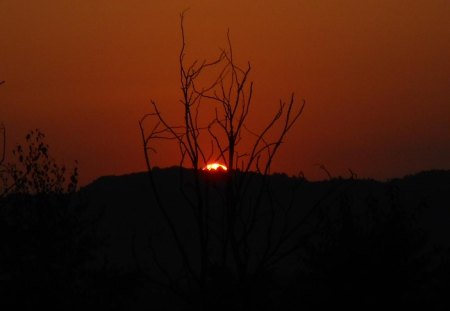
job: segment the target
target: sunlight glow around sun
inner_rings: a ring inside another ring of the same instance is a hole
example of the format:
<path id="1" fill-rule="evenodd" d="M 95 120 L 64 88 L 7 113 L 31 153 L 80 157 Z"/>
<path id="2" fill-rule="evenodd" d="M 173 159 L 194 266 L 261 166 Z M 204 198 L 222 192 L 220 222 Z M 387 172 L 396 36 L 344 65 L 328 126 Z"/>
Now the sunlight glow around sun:
<path id="1" fill-rule="evenodd" d="M 212 171 L 216 171 L 221 170 L 226 171 L 228 170 L 226 166 L 218 163 L 209 163 L 211 164 L 207 164 L 203 169 L 203 170 Z"/>

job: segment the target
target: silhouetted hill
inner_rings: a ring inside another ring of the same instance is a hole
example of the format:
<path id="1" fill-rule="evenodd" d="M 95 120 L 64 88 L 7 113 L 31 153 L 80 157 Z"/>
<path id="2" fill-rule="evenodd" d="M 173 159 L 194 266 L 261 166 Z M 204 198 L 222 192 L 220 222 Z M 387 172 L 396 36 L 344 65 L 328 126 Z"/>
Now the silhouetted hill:
<path id="1" fill-rule="evenodd" d="M 389 305 L 399 309 L 421 309 L 447 310 L 450 305 L 447 292 L 450 281 L 450 171 L 428 171 L 384 182 L 341 178 L 315 182 L 278 173 L 265 177 L 255 173 L 244 174 L 237 171 L 232 175 L 201 172 L 197 189 L 193 170 L 174 168 L 153 170 L 157 191 L 172 224 L 168 224 L 159 208 L 147 173 L 102 177 L 73 194 L 13 195 L 3 198 L 0 205 L 2 240 L 0 251 L 0 286 L 6 296 L 1 305 L 31 308 L 35 306 L 53 306 L 76 310 L 89 306 L 117 309 L 141 310 L 150 308 L 172 310 L 322 310 L 339 307 L 349 310 L 378 310 Z M 247 260 L 241 275 L 231 255 L 226 256 L 223 251 L 235 251 L 230 247 L 223 247 L 222 233 L 227 234 L 224 218 L 235 207 L 243 211 L 237 219 L 235 235 L 241 256 Z M 206 270 L 202 270 L 200 229 L 196 221 L 198 197 L 194 194 L 200 189 L 209 231 Z M 170 227 L 176 228 L 178 240 L 185 252 L 181 253 Z M 207 271 L 203 284 L 197 279 L 199 271 Z M 239 199 L 226 194 L 239 188 Z M 183 256 L 187 258 L 191 271 L 187 269 Z M 233 177 L 232 189 L 226 181 Z M 240 240 L 242 232 L 249 233 Z M 237 200 L 234 205 L 227 200 Z"/>
<path id="2" fill-rule="evenodd" d="M 316 205 L 325 206 L 335 205 L 345 197 L 361 212 L 370 205 L 388 205 L 394 192 L 400 203 L 412 211 L 419 207 L 424 210 L 419 219 L 429 229 L 433 242 L 449 245 L 450 201 L 450 171 L 436 170 L 406 176 L 401 178 L 383 182 L 368 179 L 364 180 L 344 179 L 340 178 L 325 181 L 309 182 L 303 179 L 289 177 L 284 174 L 275 174 L 269 177 L 272 191 L 277 200 L 286 202 L 292 199 L 295 212 L 292 217 L 300 217 Z M 93 209 L 104 208 L 104 217 L 102 224 L 102 231 L 110 237 L 110 260 L 118 264 L 133 265 L 131 242 L 134 235 L 138 244 L 145 250 L 146 238 L 151 234 L 161 234 L 164 230 L 164 221 L 155 204 L 147 173 L 135 173 L 130 175 L 101 177 L 79 191 Z M 183 187 L 187 192 L 193 187 L 191 171 L 184 169 L 185 180 L 180 182 L 180 170 L 176 167 L 164 169 L 155 169 L 154 173 L 158 188 L 171 213 L 182 229 L 187 239 L 196 239 L 188 225 L 192 216 L 180 190 Z M 253 174 L 253 179 L 257 183 L 260 176 Z"/>
<path id="3" fill-rule="evenodd" d="M 450 178 L 450 171 L 437 170 L 410 175 L 384 182 L 367 179 L 363 180 L 338 178 L 325 181 L 312 182 L 283 174 L 274 174 L 268 177 L 266 189 L 260 193 L 263 177 L 254 173 L 244 175 L 238 172 L 233 178 L 250 181 L 242 206 L 253 204 L 261 194 L 261 209 L 248 242 L 249 267 L 251 281 L 236 281 L 226 266 L 216 266 L 214 261 L 220 254 L 215 251 L 221 247 L 210 240 L 211 267 L 219 270 L 210 273 L 211 309 L 232 308 L 243 292 L 255 310 L 289 309 L 291 305 L 309 310 L 321 310 L 337 306 L 346 306 L 348 310 L 374 310 L 392 302 L 393 307 L 414 309 L 433 305 L 444 310 L 449 304 L 445 292 L 450 279 Z M 153 280 L 164 281 L 164 276 L 158 266 L 162 264 L 170 272 L 180 270 L 180 255 L 166 221 L 157 206 L 147 172 L 127 175 L 102 177 L 80 190 L 80 194 L 85 200 L 93 213 L 103 210 L 99 233 L 109 238 L 105 256 L 109 264 L 128 270 L 138 270 Z M 159 194 L 195 269 L 199 269 L 199 238 L 193 213 L 187 201 L 195 199 L 194 179 L 192 170 L 173 168 L 155 169 L 153 173 Z M 202 190 L 209 189 L 205 198 L 211 219 L 221 220 L 226 189 L 223 174 L 205 174 L 201 176 Z M 276 250 L 274 263 L 262 270 L 258 268 L 258 258 L 267 254 L 267 244 Z M 153 305 L 148 295 L 143 295 L 142 305 Z"/>

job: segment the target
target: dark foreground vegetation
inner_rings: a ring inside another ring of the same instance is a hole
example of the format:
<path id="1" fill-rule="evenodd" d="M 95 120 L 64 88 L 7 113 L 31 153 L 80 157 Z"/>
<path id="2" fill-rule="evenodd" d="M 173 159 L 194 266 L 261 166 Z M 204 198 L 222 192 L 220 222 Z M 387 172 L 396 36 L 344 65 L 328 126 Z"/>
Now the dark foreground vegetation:
<path id="1" fill-rule="evenodd" d="M 0 306 L 6 310 L 20 309 L 31 310 L 38 308 L 59 308 L 63 310 L 78 310 L 87 306 L 95 306 L 111 309 L 129 304 L 133 289 L 138 284 L 137 279 L 116 269 L 112 269 L 101 256 L 100 251 L 105 244 L 105 238 L 96 231 L 102 214 L 88 212 L 86 203 L 76 191 L 78 176 L 77 165 L 70 171 L 58 163 L 52 158 L 43 133 L 38 130 L 27 133 L 24 144 L 16 146 L 12 151 L 12 161 L 8 162 L 4 151 L 0 161 Z M 6 140 L 5 128 L 2 128 L 3 139 Z"/>
<path id="2" fill-rule="evenodd" d="M 447 310 L 450 302 L 447 293 L 450 277 L 449 242 L 448 238 L 450 171 L 431 171 L 383 183 L 375 181 L 337 178 L 322 182 L 309 182 L 303 179 L 277 174 L 270 176 L 270 197 L 274 202 L 275 216 L 262 212 L 257 222 L 267 225 L 256 229 L 249 241 L 248 254 L 249 261 L 245 278 L 239 278 L 233 263 L 221 260 L 221 255 L 214 251 L 221 248 L 211 239 L 207 264 L 206 291 L 202 291 L 186 271 L 168 227 L 155 204 L 146 173 L 115 177 L 104 177 L 77 192 L 10 193 L 1 199 L 0 287 L 2 305 L 34 309 L 39 306 L 77 310 L 89 306 L 109 309 L 228 310 L 322 310 L 339 306 L 354 310 L 372 310 L 390 307 L 405 309 Z M 181 240 L 193 269 L 197 269 L 199 241 L 180 191 L 180 172 L 178 168 L 154 171 L 162 197 L 168 200 L 170 216 L 181 233 Z M 257 260 L 267 249 L 268 238 L 273 245 L 291 228 L 297 228 L 287 244 L 281 243 L 271 263 L 260 267 Z M 210 195 L 211 209 L 220 204 L 221 176 L 214 176 Z M 189 187 L 189 171 L 184 170 L 185 187 Z M 266 228 L 272 223 L 270 235 Z M 255 182 L 261 176 L 253 175 Z M 281 206 L 289 206 L 288 212 Z"/>

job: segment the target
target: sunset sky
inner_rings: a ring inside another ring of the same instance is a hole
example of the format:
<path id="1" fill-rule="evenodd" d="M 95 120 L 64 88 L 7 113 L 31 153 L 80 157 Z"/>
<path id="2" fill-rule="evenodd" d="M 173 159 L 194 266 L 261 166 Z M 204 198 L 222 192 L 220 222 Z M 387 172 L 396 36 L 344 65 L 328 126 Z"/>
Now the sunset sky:
<path id="1" fill-rule="evenodd" d="M 304 114 L 288 137 L 273 167 L 273 171 L 295 174 L 302 170 L 308 179 L 327 178 L 316 164 L 324 164 L 333 175 L 346 175 L 348 167 L 361 177 L 385 179 L 434 168 L 450 169 L 450 0 L 226 0 L 171 1 L 163 0 L 0 0 L 0 79 L 7 82 L 0 87 L 0 120 L 8 128 L 8 150 L 22 140 L 28 130 L 39 127 L 46 135 L 54 157 L 68 165 L 78 159 L 82 186 L 100 176 L 143 171 L 145 167 L 138 121 L 150 108 L 150 100 L 154 99 L 169 118 L 179 108 L 178 59 L 180 44 L 179 13 L 190 7 L 186 16 L 187 52 L 189 59 L 212 58 L 226 43 L 226 32 L 229 27 L 237 63 L 251 63 L 254 86 L 254 101 L 249 122 L 255 130 L 260 129 L 277 107 L 279 99 L 287 99 L 292 92 L 307 101 Z M 176 154 L 161 147 L 154 164 L 162 167 L 176 165 L 179 159 Z"/>

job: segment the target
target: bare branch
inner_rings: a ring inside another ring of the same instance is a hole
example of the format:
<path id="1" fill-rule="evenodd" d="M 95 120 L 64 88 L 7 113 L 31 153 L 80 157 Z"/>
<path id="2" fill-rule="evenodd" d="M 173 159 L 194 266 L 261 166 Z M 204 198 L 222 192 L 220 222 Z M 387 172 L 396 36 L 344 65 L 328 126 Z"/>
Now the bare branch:
<path id="1" fill-rule="evenodd" d="M 181 44 L 178 60 L 181 96 L 182 120 L 176 125 L 172 125 L 162 114 L 156 102 L 151 101 L 151 112 L 143 116 L 139 122 L 145 158 L 151 186 L 157 205 L 170 229 L 183 263 L 202 290 L 206 290 L 209 263 L 214 259 L 209 248 L 218 246 L 212 242 L 218 243 L 222 264 L 227 266 L 231 263 L 238 280 L 244 281 L 247 275 L 253 246 L 250 238 L 261 219 L 268 215 L 269 219 L 264 236 L 266 243 L 264 253 L 260 259 L 262 267 L 277 259 L 285 241 L 276 240 L 273 235 L 277 221 L 281 218 L 283 227 L 282 237 L 292 238 L 293 234 L 288 227 L 288 213 L 292 206 L 284 208 L 276 198 L 269 186 L 268 177 L 273 160 L 286 137 L 303 112 L 304 102 L 298 104 L 292 93 L 288 102 L 280 101 L 278 108 L 263 129 L 257 132 L 250 130 L 246 125 L 253 98 L 253 83 L 250 76 L 252 68 L 249 62 L 245 67 L 238 66 L 234 54 L 229 29 L 227 33 L 227 45 L 212 61 L 202 60 L 195 60 L 188 64 L 186 60 L 186 37 L 184 25 L 184 11 L 180 16 Z M 194 218 L 193 227 L 198 234 L 199 253 L 195 257 L 200 258 L 199 273 L 194 272 L 186 250 L 181 241 L 177 227 L 167 211 L 153 175 L 150 157 L 150 152 L 156 152 L 157 143 L 161 141 L 170 141 L 179 145 L 180 157 L 179 166 L 193 168 L 189 172 L 193 178 L 187 181 L 184 171 L 180 169 L 180 191 Z M 205 175 L 201 168 L 202 161 L 206 165 L 211 160 L 221 161 L 229 168 L 217 181 L 211 176 Z M 256 189 L 250 194 L 253 170 L 259 174 Z M 253 136 L 253 143 L 249 146 L 241 146 L 247 135 Z M 201 113 L 210 109 L 214 115 L 206 121 Z M 214 190 L 218 200 L 212 201 L 210 190 Z M 283 218 L 277 216 L 281 210 Z M 261 210 L 264 205 L 269 210 Z M 210 79 L 211 72 L 215 77 Z M 161 264 L 160 271 L 165 268 Z"/>

